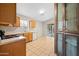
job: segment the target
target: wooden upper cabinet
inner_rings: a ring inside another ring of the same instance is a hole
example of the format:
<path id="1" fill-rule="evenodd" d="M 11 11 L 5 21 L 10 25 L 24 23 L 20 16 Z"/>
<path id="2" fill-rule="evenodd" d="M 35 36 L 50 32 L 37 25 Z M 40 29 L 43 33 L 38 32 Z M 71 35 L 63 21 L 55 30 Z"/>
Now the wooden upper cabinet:
<path id="1" fill-rule="evenodd" d="M 33 37 L 33 33 L 32 32 L 28 32 L 29 40 L 30 41 L 32 41 Z"/>
<path id="2" fill-rule="evenodd" d="M 16 21 L 14 25 L 14 27 L 20 27 L 20 17 L 18 16 L 16 16 Z"/>
<path id="3" fill-rule="evenodd" d="M 30 20 L 29 22 L 30 28 L 35 28 L 36 26 L 36 21 L 34 20 Z"/>
<path id="4" fill-rule="evenodd" d="M 4 23 L 9 24 L 7 23 L 11 24 L 14 24 L 16 21 L 16 3 L 0 3 L 0 22 L 2 23 Z"/>

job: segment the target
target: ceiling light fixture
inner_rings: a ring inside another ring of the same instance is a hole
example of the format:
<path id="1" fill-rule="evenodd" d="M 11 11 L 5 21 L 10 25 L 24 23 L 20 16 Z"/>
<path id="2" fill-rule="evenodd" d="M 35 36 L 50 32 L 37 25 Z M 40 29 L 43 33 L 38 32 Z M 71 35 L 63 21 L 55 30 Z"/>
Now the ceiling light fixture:
<path id="1" fill-rule="evenodd" d="M 41 15 L 45 13 L 45 10 L 43 9 L 42 8 L 39 12 Z"/>

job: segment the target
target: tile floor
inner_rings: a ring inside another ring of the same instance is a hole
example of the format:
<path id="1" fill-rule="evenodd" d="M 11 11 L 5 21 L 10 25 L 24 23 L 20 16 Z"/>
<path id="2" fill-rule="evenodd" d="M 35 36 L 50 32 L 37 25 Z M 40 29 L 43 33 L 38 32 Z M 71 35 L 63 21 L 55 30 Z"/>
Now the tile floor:
<path id="1" fill-rule="evenodd" d="M 29 56 L 55 56 L 54 51 L 54 38 L 47 37 L 43 37 L 41 38 L 40 38 L 31 42 L 27 43 L 26 46 L 27 47 L 26 51 L 26 55 Z"/>

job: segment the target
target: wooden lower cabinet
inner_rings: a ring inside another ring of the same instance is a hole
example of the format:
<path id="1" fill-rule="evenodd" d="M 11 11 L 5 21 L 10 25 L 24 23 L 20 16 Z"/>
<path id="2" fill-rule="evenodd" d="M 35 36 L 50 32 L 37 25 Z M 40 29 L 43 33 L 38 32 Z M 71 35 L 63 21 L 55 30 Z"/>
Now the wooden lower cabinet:
<path id="1" fill-rule="evenodd" d="M 32 41 L 33 37 L 33 33 L 31 32 L 28 33 L 29 39 L 29 41 Z"/>
<path id="2" fill-rule="evenodd" d="M 25 40 L 22 40 L 15 42 L 3 45 L 0 46 L 0 56 L 26 56 L 26 45 Z"/>
<path id="3" fill-rule="evenodd" d="M 12 54 L 11 45 L 9 44 L 5 45 L 1 45 L 0 48 L 0 56 L 11 56 Z"/>
<path id="4" fill-rule="evenodd" d="M 31 42 L 33 39 L 33 32 L 27 32 L 29 33 L 25 33 L 24 35 L 26 38 L 26 42 Z"/>

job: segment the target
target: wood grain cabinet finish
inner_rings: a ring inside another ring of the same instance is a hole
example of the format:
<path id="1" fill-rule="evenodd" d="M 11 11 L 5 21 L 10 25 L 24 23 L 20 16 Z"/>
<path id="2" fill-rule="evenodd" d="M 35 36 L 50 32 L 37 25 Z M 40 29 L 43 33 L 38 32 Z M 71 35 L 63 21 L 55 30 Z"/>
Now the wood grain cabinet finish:
<path id="1" fill-rule="evenodd" d="M 14 24 L 16 21 L 16 3 L 0 3 L 0 22 L 8 24 L 9 23 L 10 24 Z"/>
<path id="2" fill-rule="evenodd" d="M 29 39 L 29 41 L 32 41 L 33 37 L 33 33 L 31 32 L 28 33 Z"/>
<path id="3" fill-rule="evenodd" d="M 26 42 L 31 42 L 33 39 L 33 33 L 31 32 L 27 32 L 29 33 L 25 33 L 24 35 L 26 38 Z"/>
<path id="4" fill-rule="evenodd" d="M 20 17 L 18 16 L 16 16 L 16 22 L 13 24 L 8 23 L 4 22 L 0 22 L 0 26 L 4 26 L 13 27 L 20 27 Z"/>
<path id="5" fill-rule="evenodd" d="M 15 42 L 3 45 L 0 46 L 0 56 L 26 56 L 26 45 L 25 40 L 22 40 Z"/>
<path id="6" fill-rule="evenodd" d="M 34 20 L 30 20 L 29 22 L 30 28 L 35 28 L 36 26 L 36 21 Z"/>
<path id="7" fill-rule="evenodd" d="M 16 21 L 14 25 L 14 27 L 20 27 L 20 17 L 18 16 L 16 16 Z"/>

